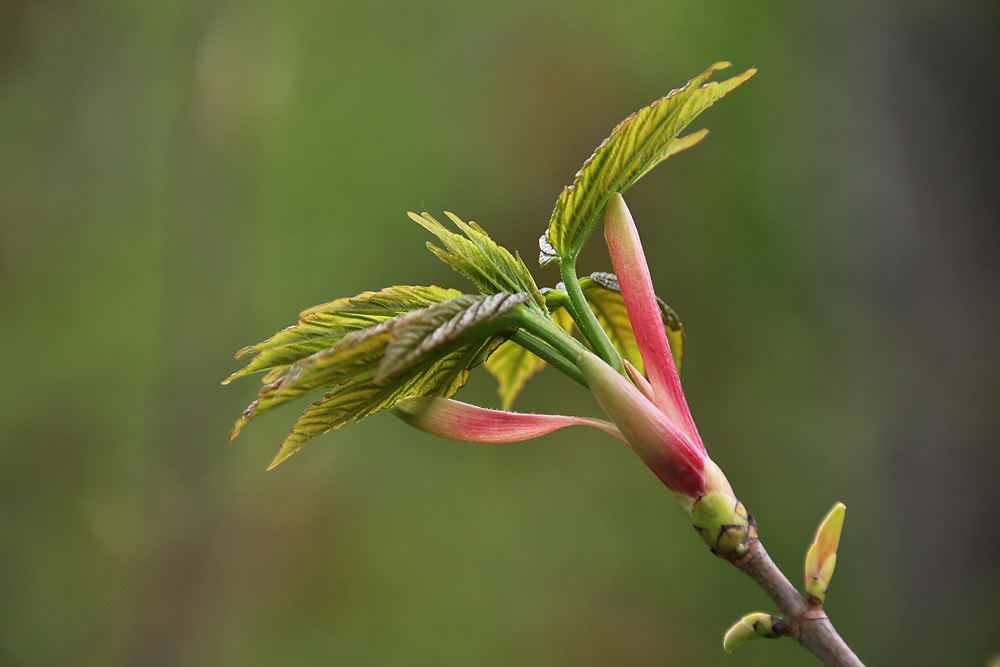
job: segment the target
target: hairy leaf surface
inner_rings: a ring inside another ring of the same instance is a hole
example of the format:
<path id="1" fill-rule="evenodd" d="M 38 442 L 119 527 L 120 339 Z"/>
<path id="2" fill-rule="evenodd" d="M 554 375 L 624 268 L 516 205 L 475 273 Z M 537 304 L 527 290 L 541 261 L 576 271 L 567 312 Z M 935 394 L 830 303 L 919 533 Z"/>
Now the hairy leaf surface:
<path id="1" fill-rule="evenodd" d="M 418 363 L 443 347 L 463 338 L 474 336 L 486 327 L 494 333 L 496 329 L 509 325 L 500 319 L 531 298 L 527 293 L 499 293 L 488 296 L 463 295 L 430 307 L 401 316 L 396 320 L 391 337 L 375 379 L 375 383 L 382 383 L 400 370 Z"/>
<path id="2" fill-rule="evenodd" d="M 677 136 L 703 111 L 756 73 L 754 68 L 727 80 L 706 83 L 716 71 L 729 67 L 729 62 L 718 62 L 684 86 L 626 118 L 618 125 L 577 173 L 573 183 L 565 188 L 558 198 L 546 233 L 540 242 L 540 262 L 544 265 L 553 259 L 574 260 L 593 229 L 610 196 L 617 192 L 623 192 L 659 163 L 676 153 L 692 146 L 705 137 L 707 131 L 703 130 L 681 138 Z"/>

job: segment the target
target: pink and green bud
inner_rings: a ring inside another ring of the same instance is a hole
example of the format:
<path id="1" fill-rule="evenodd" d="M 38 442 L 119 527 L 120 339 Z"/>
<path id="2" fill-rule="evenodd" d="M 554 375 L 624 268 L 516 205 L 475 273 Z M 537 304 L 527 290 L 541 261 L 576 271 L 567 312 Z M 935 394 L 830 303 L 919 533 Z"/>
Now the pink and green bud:
<path id="1" fill-rule="evenodd" d="M 652 387 L 642 373 L 631 363 L 627 359 L 623 359 L 624 366 L 629 378 L 648 400 L 655 402 L 655 398 Z"/>
<path id="2" fill-rule="evenodd" d="M 634 221 L 621 195 L 617 193 L 610 198 L 605 210 L 605 237 L 623 299 L 654 395 L 654 401 L 676 426 L 687 434 L 694 445 L 705 450 L 686 402 L 671 352 L 643 250 Z"/>
<path id="3" fill-rule="evenodd" d="M 709 491 L 719 491 L 732 496 L 732 490 L 721 471 L 710 461 L 701 443 L 679 428 L 633 384 L 594 354 L 585 352 L 580 355 L 577 363 L 589 386 L 604 410 L 643 461 L 669 489 L 675 493 L 689 514 L 695 501 Z"/>
<path id="4" fill-rule="evenodd" d="M 750 544 L 756 540 L 756 527 L 752 518 L 735 496 L 725 475 L 708 456 L 686 402 L 662 321 L 660 308 L 654 292 L 649 270 L 634 221 L 621 195 L 614 194 L 605 208 L 605 236 L 623 299 L 646 370 L 648 381 L 630 366 L 625 367 L 632 383 L 592 355 L 583 355 L 577 363 L 602 406 L 646 464 L 677 496 L 699 534 L 718 556 L 734 561 L 745 555 Z"/>
<path id="5" fill-rule="evenodd" d="M 399 400 L 389 411 L 407 424 L 432 435 L 465 442 L 498 444 L 529 440 L 568 426 L 581 425 L 597 428 L 628 444 L 619 429 L 609 422 L 583 417 L 517 413 L 483 408 L 450 399 L 431 397 L 411 397 Z"/>
<path id="6" fill-rule="evenodd" d="M 840 538 L 846 511 L 846 506 L 842 503 L 837 503 L 828 513 L 818 528 L 814 540 L 807 553 L 805 563 L 805 587 L 811 603 L 818 606 L 823 604 L 835 568 Z"/>

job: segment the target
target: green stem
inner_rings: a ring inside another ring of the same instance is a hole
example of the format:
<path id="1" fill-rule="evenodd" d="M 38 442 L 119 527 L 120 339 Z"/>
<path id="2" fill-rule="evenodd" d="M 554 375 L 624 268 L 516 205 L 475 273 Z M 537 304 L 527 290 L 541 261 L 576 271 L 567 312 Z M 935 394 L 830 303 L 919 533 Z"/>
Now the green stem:
<path id="1" fill-rule="evenodd" d="M 575 259 L 564 259 L 560 263 L 560 272 L 569 300 L 568 309 L 578 327 L 600 357 L 620 373 L 624 374 L 624 364 L 619 354 L 607 334 L 601 326 L 586 300 L 576 274 Z"/>
<path id="2" fill-rule="evenodd" d="M 574 364 L 582 352 L 589 351 L 582 343 L 568 333 L 554 321 L 551 317 L 540 315 L 530 310 L 522 309 L 519 314 L 519 322 L 520 326 L 555 349 L 566 359 Z"/>
<path id="3" fill-rule="evenodd" d="M 552 366 L 583 386 L 588 387 L 581 372 L 575 364 L 544 342 L 523 330 L 518 330 L 509 339 L 542 359 Z"/>

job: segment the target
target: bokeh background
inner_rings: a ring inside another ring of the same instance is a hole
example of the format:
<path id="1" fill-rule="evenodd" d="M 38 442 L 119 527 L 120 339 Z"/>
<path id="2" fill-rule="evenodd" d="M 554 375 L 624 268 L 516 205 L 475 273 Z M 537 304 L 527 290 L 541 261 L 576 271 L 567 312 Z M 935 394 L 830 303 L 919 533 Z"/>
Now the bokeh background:
<path id="1" fill-rule="evenodd" d="M 299 410 L 290 407 L 254 424 L 232 444 L 228 428 L 257 391 L 252 378 L 223 388 L 236 350 L 290 324 L 302 307 L 392 284 L 467 285 L 421 247 L 428 237 L 403 212 L 450 210 L 477 221 L 530 263 L 558 192 L 617 121 L 722 59 L 761 72 L 691 126 L 711 128 L 708 140 L 659 168 L 631 191 L 628 200 L 644 236 L 658 290 L 682 317 L 688 333 L 684 383 L 705 442 L 759 522 L 767 549 L 795 582 L 815 524 L 836 500 L 850 508 L 828 611 L 852 646 L 871 665 L 981 665 L 999 649 L 998 435 L 1000 25 L 996 2 L 570 2 L 112 1 L 4 0 L 0 9 L 0 665 L 806 665 L 812 659 L 791 642 L 759 643 L 723 655 L 721 635 L 741 614 L 771 607 L 750 581 L 707 553 L 664 488 L 617 442 L 582 429 L 505 447 L 471 446 L 428 438 L 383 414 L 324 436 L 270 474 L 263 470 Z M 523 410 L 598 414 L 589 394 L 549 369 L 531 382 L 516 406 Z M 461 396 L 474 403 L 497 405 L 492 379 L 480 371 Z M 581 274 L 610 267 L 597 237 L 581 259 Z M 558 281 L 548 268 L 536 273 L 542 286 Z"/>

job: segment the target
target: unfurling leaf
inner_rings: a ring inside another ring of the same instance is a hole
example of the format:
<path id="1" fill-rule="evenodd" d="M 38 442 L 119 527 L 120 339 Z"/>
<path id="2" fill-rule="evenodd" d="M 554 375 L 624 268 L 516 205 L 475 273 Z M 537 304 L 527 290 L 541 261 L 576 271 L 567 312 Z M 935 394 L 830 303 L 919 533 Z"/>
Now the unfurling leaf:
<path id="1" fill-rule="evenodd" d="M 365 292 L 354 297 L 340 299 L 303 310 L 298 323 L 279 332 L 267 340 L 239 351 L 237 359 L 256 352 L 256 355 L 248 365 L 225 380 L 224 385 L 237 378 L 264 370 L 272 371 L 265 377 L 265 383 L 272 382 L 293 363 L 322 350 L 331 348 L 350 332 L 365 329 L 407 312 L 424 308 L 462 295 L 461 291 L 431 286 L 394 286 L 375 292 Z"/>
<path id="2" fill-rule="evenodd" d="M 447 289 L 398 287 L 336 301 L 304 311 L 299 324 L 248 350 L 259 354 L 239 375 L 269 368 L 268 381 L 235 425 L 230 438 L 236 437 L 246 423 L 280 405 L 321 388 L 330 388 L 324 398 L 307 408 L 279 452 L 272 467 L 299 449 L 306 441 L 351 419 L 357 421 L 405 396 L 425 395 L 450 396 L 465 383 L 469 370 L 483 361 L 517 325 L 511 311 L 530 300 L 529 294 L 464 295 Z M 324 349 L 311 351 L 323 343 Z"/>
<path id="3" fill-rule="evenodd" d="M 724 81 L 706 83 L 715 72 L 730 66 L 729 62 L 719 62 L 681 88 L 633 114 L 621 122 L 580 169 L 571 185 L 567 186 L 558 198 L 546 232 L 540 243 L 540 262 L 544 265 L 553 259 L 574 260 L 595 226 L 610 196 L 616 193 L 622 193 L 659 163 L 676 153 L 697 144 L 708 132 L 703 130 L 684 137 L 677 138 L 686 126 L 703 111 L 756 73 L 755 68 Z"/>
<path id="4" fill-rule="evenodd" d="M 818 528 L 814 540 L 810 546 L 806 556 L 805 565 L 805 588 L 812 604 L 822 604 L 825 600 L 825 596 L 836 565 L 837 551 L 846 511 L 846 506 L 842 503 L 837 503 L 828 513 Z"/>
<path id="5" fill-rule="evenodd" d="M 491 333 L 500 328 L 513 325 L 513 320 L 507 325 L 499 319 L 531 298 L 528 294 L 498 293 L 490 296 L 481 297 L 464 295 L 419 311 L 414 311 L 399 317 L 395 322 L 391 337 L 375 378 L 375 383 L 382 383 L 400 370 L 416 364 L 443 347 L 465 338 L 473 337 L 485 327 L 489 327 Z"/>
<path id="6" fill-rule="evenodd" d="M 539 263 L 542 267 L 554 260 L 558 260 L 559 256 L 547 239 L 547 232 L 539 238 Z"/>
<path id="7" fill-rule="evenodd" d="M 599 321 L 624 359 L 629 360 L 640 372 L 644 372 L 643 362 L 637 346 L 632 326 L 628 318 L 617 277 L 613 273 L 597 272 L 580 280 L 583 293 Z M 668 305 L 657 297 L 658 304 L 667 335 L 671 354 L 679 375 L 683 357 L 684 331 L 678 317 Z"/>
<path id="8" fill-rule="evenodd" d="M 272 469 L 296 452 L 309 440 L 352 421 L 356 423 L 377 411 L 388 408 L 402 398 L 416 396 L 435 396 L 446 398 L 453 396 L 467 381 L 470 372 L 503 341 L 503 336 L 495 336 L 483 341 L 471 343 L 446 354 L 429 359 L 397 375 L 384 384 L 375 384 L 374 379 L 377 369 L 374 365 L 334 387 L 321 399 L 311 404 L 297 420 L 290 434 L 286 437 L 267 469 Z"/>
<path id="9" fill-rule="evenodd" d="M 534 308 L 540 312 L 544 311 L 544 300 L 526 266 L 517 254 L 513 255 L 503 247 L 496 244 L 475 222 L 465 223 L 452 213 L 446 212 L 451 221 L 461 230 L 464 236 L 450 231 L 425 211 L 421 216 L 409 211 L 409 217 L 439 238 L 444 245 L 444 250 L 428 242 L 430 250 L 443 261 L 474 283 L 483 294 L 510 293 L 526 293 L 531 295 Z"/>

